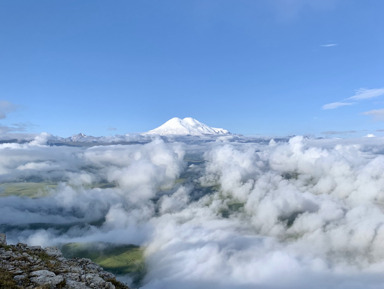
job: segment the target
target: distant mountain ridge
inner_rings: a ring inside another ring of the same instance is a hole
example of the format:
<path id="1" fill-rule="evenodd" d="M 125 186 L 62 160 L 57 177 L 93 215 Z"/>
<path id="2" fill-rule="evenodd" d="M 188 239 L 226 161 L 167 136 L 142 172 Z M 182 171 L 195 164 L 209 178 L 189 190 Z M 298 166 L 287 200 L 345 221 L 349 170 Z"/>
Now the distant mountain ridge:
<path id="1" fill-rule="evenodd" d="M 226 136 L 237 137 L 240 135 L 232 134 L 227 129 L 211 127 L 191 117 L 182 118 L 174 117 L 155 129 L 142 133 L 135 133 L 122 135 L 106 136 L 95 136 L 87 135 L 81 132 L 68 137 L 63 137 L 52 135 L 48 133 L 34 134 L 20 134 L 0 135 L 0 144 L 11 143 L 30 143 L 36 145 L 51 145 L 86 146 L 118 144 L 143 144 L 152 141 L 154 137 L 161 136 L 166 139 L 173 140 L 182 138 L 189 139 L 195 138 L 193 140 L 212 138 L 213 141 L 216 136 Z"/>
<path id="2" fill-rule="evenodd" d="M 229 131 L 222 128 L 217 128 L 211 127 L 205 124 L 200 122 L 194 118 L 188 117 L 182 119 L 175 117 L 166 122 L 162 125 L 143 134 L 146 135 L 160 135 L 164 136 L 169 135 L 191 135 L 195 136 L 212 135 L 229 135 L 230 133 Z"/>

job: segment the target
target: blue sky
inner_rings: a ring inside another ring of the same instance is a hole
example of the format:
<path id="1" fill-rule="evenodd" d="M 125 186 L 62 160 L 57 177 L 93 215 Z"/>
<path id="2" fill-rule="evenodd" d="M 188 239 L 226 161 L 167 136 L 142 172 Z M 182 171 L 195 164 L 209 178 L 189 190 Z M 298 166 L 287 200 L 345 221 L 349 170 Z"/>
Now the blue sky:
<path id="1" fill-rule="evenodd" d="M 55 1 L 49 0 L 0 0 L 0 131 L 40 132 L 44 131 L 56 135 L 67 136 L 80 132 L 97 136 L 141 132 L 153 129 L 172 117 L 193 117 L 206 124 L 246 135 L 275 135 L 308 134 L 323 136 L 325 132 L 347 135 L 384 134 L 380 130 L 384 129 L 384 16 L 384 1 L 378 0 L 188 0 L 116 1 L 78 0 Z"/>

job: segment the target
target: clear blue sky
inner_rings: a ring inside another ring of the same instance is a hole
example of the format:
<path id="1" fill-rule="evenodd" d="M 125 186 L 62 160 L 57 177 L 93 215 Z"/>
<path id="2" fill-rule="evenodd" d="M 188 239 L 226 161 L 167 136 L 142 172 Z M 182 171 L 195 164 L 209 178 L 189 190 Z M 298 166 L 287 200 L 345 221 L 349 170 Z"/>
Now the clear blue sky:
<path id="1" fill-rule="evenodd" d="M 26 132 L 43 132 L 64 136 L 80 132 L 96 136 L 146 131 L 158 126 L 170 118 L 191 116 L 208 125 L 225 128 L 233 132 L 251 135 L 321 134 L 326 131 L 355 131 L 361 135 L 368 133 L 383 135 L 379 130 L 384 129 L 384 101 L 384 0 L 172 0 L 106 1 L 90 0 L 0 0 L 0 119 L 0 127 L 9 129 L 24 128 Z"/>

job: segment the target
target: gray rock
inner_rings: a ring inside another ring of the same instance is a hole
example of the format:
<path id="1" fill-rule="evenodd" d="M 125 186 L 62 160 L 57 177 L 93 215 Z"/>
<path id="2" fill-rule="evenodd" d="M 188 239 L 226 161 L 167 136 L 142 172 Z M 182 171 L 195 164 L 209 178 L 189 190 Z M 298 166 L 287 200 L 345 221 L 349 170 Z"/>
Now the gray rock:
<path id="1" fill-rule="evenodd" d="M 14 276 L 14 280 L 20 285 L 22 284 L 22 282 L 28 277 L 24 274 L 20 275 L 18 275 Z"/>
<path id="2" fill-rule="evenodd" d="M 89 289 L 92 288 L 85 285 L 85 284 L 80 282 L 69 279 L 66 279 L 66 287 L 69 289 Z"/>
<path id="3" fill-rule="evenodd" d="M 115 289 L 115 286 L 108 280 L 115 279 L 114 275 L 108 272 L 104 271 L 102 267 L 94 263 L 89 259 L 65 259 L 59 249 L 52 247 L 45 249 L 41 249 L 41 247 L 30 247 L 25 244 L 20 243 L 16 245 L 0 246 L 0 269 L 8 272 L 12 274 L 16 283 L 20 286 L 27 289 L 40 288 L 58 288 L 62 287 L 68 289 Z M 5 236 L 0 234 L 2 244 L 6 242 Z M 123 284 L 119 283 L 120 288 L 129 288 Z M 51 257 L 48 258 L 41 252 L 45 252 Z M 2 289 L 2 284 L 0 279 L 0 286 Z"/>
<path id="4" fill-rule="evenodd" d="M 56 247 L 46 247 L 45 250 L 46 253 L 50 256 L 60 257 L 62 256 L 62 252 Z"/>
<path id="5" fill-rule="evenodd" d="M 80 281 L 81 280 L 80 278 L 80 274 L 71 272 L 70 273 L 66 273 L 64 274 L 64 278 L 67 280 L 68 279 L 76 281 Z"/>
<path id="6" fill-rule="evenodd" d="M 55 286 L 64 281 L 64 277 L 59 275 L 60 276 L 56 276 L 56 274 L 50 271 L 46 270 L 38 270 L 40 271 L 35 271 L 30 274 L 32 276 L 36 276 L 29 279 L 31 280 L 31 281 L 39 285 L 46 285 Z"/>
<path id="7" fill-rule="evenodd" d="M 6 235 L 4 233 L 0 233 L 0 244 L 2 245 L 6 245 L 7 244 L 6 241 Z"/>
<path id="8" fill-rule="evenodd" d="M 15 268 L 15 269 L 10 271 L 11 273 L 15 275 L 22 274 L 23 272 L 23 271 L 17 268 Z"/>
<path id="9" fill-rule="evenodd" d="M 79 273 L 80 274 L 84 273 L 84 270 L 77 266 L 72 266 L 71 268 L 71 272 Z"/>
<path id="10" fill-rule="evenodd" d="M 16 246 L 20 248 L 25 249 L 27 248 L 27 244 L 23 243 L 18 243 Z"/>
<path id="11" fill-rule="evenodd" d="M 115 278 L 114 274 L 111 273 L 106 271 L 103 271 L 99 274 L 102 278 L 107 279 L 113 279 Z"/>
<path id="12" fill-rule="evenodd" d="M 102 268 L 98 265 L 94 263 L 89 263 L 88 265 L 87 263 L 87 268 L 88 270 L 93 272 L 94 273 L 101 271 L 102 271 Z"/>
<path id="13" fill-rule="evenodd" d="M 38 251 L 43 251 L 42 247 L 40 246 L 31 246 L 29 247 L 31 250 Z"/>
<path id="14" fill-rule="evenodd" d="M 95 274 L 86 274 L 85 277 L 85 279 L 89 285 L 93 288 L 102 288 L 104 287 L 106 283 L 102 278 Z"/>
<path id="15" fill-rule="evenodd" d="M 7 251 L 3 253 L 3 257 L 4 259 L 8 259 L 14 256 L 14 255 L 12 251 Z"/>
<path id="16" fill-rule="evenodd" d="M 116 287 L 110 282 L 106 282 L 105 289 L 116 289 Z"/>

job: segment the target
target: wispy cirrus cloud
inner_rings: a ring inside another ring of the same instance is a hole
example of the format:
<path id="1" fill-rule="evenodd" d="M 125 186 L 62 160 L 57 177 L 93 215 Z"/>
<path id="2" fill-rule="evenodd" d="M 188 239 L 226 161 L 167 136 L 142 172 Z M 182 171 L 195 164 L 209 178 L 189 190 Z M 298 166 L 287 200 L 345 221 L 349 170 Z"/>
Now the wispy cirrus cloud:
<path id="1" fill-rule="evenodd" d="M 380 121 L 384 121 L 384 109 L 375 109 L 377 110 L 372 110 L 364 112 L 362 113 L 365 115 L 373 116 L 374 118 L 375 119 Z"/>
<path id="2" fill-rule="evenodd" d="M 335 109 L 343 106 L 349 106 L 354 104 L 354 102 L 332 102 L 334 103 L 329 103 L 322 106 L 322 109 L 325 110 Z"/>
<path id="3" fill-rule="evenodd" d="M 329 44 L 325 44 L 321 45 L 321 47 L 325 47 L 326 48 L 338 46 L 338 44 L 336 43 L 327 43 Z"/>
<path id="4" fill-rule="evenodd" d="M 7 116 L 7 114 L 17 109 L 17 106 L 14 104 L 10 102 L 4 100 L 0 100 L 0 119 L 5 119 Z"/>
<path id="5" fill-rule="evenodd" d="M 322 132 L 322 134 L 327 135 L 341 135 L 354 134 L 358 132 L 359 131 L 353 130 L 350 130 L 346 131 L 326 131 Z"/>
<path id="6" fill-rule="evenodd" d="M 384 88 L 373 89 L 369 89 L 361 88 L 356 91 L 355 95 L 352 96 L 346 99 L 351 100 L 359 100 L 368 99 L 381 96 L 384 95 Z"/>
<path id="7" fill-rule="evenodd" d="M 0 120 L 6 119 L 9 113 L 13 112 L 14 111 L 18 108 L 18 106 L 8 101 L 4 100 L 0 100 Z M 24 123 L 16 123 L 10 126 L 0 125 L 0 134 L 6 134 L 12 132 L 16 132 L 25 131 L 28 126 L 30 126 L 30 124 Z"/>
<path id="8" fill-rule="evenodd" d="M 340 107 L 347 106 L 357 103 L 357 101 L 369 99 L 379 97 L 384 95 L 384 88 L 379 88 L 371 89 L 361 88 L 357 90 L 356 90 L 354 95 L 345 99 L 341 101 L 329 103 L 322 106 L 323 111 L 324 110 L 335 109 Z"/>
<path id="9" fill-rule="evenodd" d="M 6 126 L 0 125 L 0 133 L 3 134 L 11 132 L 21 132 L 26 131 L 27 128 L 32 126 L 31 124 L 27 123 L 16 123 L 11 126 Z"/>

